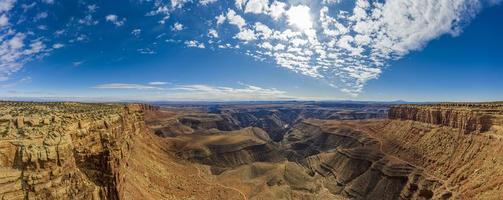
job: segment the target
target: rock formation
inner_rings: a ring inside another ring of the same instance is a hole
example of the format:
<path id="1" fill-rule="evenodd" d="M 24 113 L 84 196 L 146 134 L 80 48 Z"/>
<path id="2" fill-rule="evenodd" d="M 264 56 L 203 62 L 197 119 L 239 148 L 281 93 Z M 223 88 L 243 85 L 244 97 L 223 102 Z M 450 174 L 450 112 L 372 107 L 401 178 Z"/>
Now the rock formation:
<path id="1" fill-rule="evenodd" d="M 495 120 L 497 125 L 503 123 L 503 106 L 500 104 L 438 104 L 434 105 L 404 105 L 391 107 L 389 111 L 389 119 L 411 120 L 434 124 L 448 126 L 459 129 L 462 133 L 479 132 L 489 131 Z"/>
<path id="2" fill-rule="evenodd" d="M 118 105 L 63 103 L 0 103 L 0 110 L 2 117 L 2 134 L 0 141 L 2 190 L 0 196 L 4 199 L 120 199 L 122 194 L 121 181 L 124 176 L 123 169 L 128 161 L 129 153 L 133 145 L 130 141 L 136 135 L 146 131 L 143 121 L 143 118 L 138 109 L 132 109 L 136 106 L 126 107 Z"/>
<path id="3" fill-rule="evenodd" d="M 107 104 L 0 102 L 0 199 L 338 199 L 500 199 L 503 195 L 503 104 L 449 104 L 392 106 L 388 114 L 390 119 L 380 118 L 388 109 L 382 105 L 344 105 L 325 103 L 293 103 L 286 105 L 234 105 L 203 108 L 185 107 L 161 108 L 143 104 Z"/>

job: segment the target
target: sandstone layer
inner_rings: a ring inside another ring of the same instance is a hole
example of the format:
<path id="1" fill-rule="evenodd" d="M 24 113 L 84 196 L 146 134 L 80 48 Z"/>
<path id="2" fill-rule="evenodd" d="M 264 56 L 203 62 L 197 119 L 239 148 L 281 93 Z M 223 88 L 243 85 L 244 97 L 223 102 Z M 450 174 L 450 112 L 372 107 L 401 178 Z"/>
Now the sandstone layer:
<path id="1" fill-rule="evenodd" d="M 424 105 L 404 105 L 391 107 L 389 111 L 389 119 L 411 120 L 440 125 L 448 126 L 459 129 L 459 131 L 464 133 L 477 132 L 484 132 L 489 130 L 494 125 L 502 126 L 503 122 L 503 104 L 496 103 L 488 104 L 446 104 Z"/>
<path id="2" fill-rule="evenodd" d="M 144 113 L 156 111 L 156 107 L 140 104 L 123 105 L 119 104 L 46 103 L 0 102 L 0 199 L 147 199 L 244 199 L 239 191 L 211 182 L 197 165 L 178 159 L 166 150 L 173 144 L 155 135 L 144 123 Z"/>

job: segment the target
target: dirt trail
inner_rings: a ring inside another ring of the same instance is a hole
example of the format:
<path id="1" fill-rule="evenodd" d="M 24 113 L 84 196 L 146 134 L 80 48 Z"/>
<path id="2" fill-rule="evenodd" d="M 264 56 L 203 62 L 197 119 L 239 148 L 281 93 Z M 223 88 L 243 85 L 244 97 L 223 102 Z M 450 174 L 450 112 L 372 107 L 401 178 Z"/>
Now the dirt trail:
<path id="1" fill-rule="evenodd" d="M 192 166 L 195 168 L 196 168 L 198 173 L 197 174 L 198 178 L 199 178 L 204 182 L 209 185 L 213 185 L 228 189 L 238 192 L 243 198 L 244 200 L 248 200 L 248 199 L 244 193 L 241 190 L 231 187 L 218 183 L 213 183 L 205 179 L 202 175 L 201 169 L 195 165 Z"/>

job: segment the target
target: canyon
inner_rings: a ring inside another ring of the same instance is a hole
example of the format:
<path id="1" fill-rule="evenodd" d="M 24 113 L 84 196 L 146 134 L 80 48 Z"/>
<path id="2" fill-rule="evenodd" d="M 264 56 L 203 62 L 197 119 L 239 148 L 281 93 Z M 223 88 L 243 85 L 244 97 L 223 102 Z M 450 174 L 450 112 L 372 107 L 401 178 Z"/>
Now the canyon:
<path id="1" fill-rule="evenodd" d="M 502 102 L 486 103 L 398 104 L 355 102 L 282 102 L 203 104 L 118 104 L 0 102 L 0 199 L 7 199 L 501 199 L 503 195 L 503 107 Z"/>

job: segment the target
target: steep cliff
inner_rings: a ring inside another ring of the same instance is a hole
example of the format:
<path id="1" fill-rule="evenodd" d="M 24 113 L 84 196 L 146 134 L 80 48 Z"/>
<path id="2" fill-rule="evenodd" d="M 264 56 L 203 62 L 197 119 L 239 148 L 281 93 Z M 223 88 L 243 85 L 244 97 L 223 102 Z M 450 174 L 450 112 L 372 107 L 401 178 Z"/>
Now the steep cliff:
<path id="1" fill-rule="evenodd" d="M 476 132 L 485 132 L 489 130 L 493 124 L 501 124 L 503 121 L 503 104 L 496 103 L 492 104 L 446 104 L 424 105 L 403 105 L 391 107 L 388 113 L 390 119 L 410 120 L 423 122 L 432 124 L 448 126 L 453 128 L 457 128 L 461 132 L 465 133 Z"/>
<path id="2" fill-rule="evenodd" d="M 136 106 L 127 107 L 118 105 L 63 103 L 0 103 L 2 133 L 0 137 L 0 178 L 2 186 L 0 192 L 1 199 L 120 199 L 122 192 L 121 180 L 125 177 L 123 171 L 128 161 L 130 151 L 133 146 L 130 139 L 146 130 L 142 116 Z"/>

